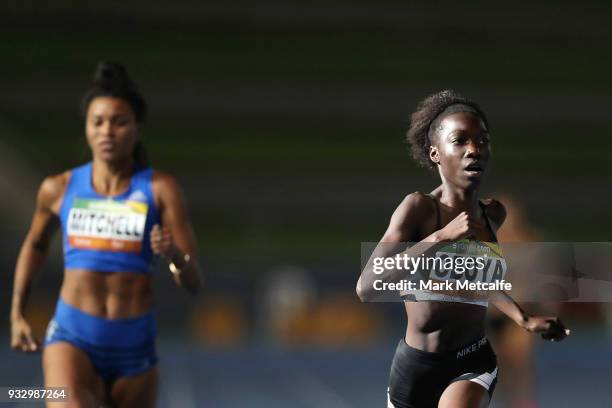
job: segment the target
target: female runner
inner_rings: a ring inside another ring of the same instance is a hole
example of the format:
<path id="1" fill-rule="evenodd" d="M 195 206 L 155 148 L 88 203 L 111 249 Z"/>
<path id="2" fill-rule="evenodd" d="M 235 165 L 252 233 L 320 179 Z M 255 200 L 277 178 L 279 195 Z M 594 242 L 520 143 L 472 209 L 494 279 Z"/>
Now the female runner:
<path id="1" fill-rule="evenodd" d="M 479 200 L 479 189 L 491 155 L 489 129 L 486 116 L 476 103 L 466 99 L 453 91 L 446 90 L 429 96 L 421 103 L 411 117 L 411 124 L 407 136 L 414 157 L 418 163 L 438 172 L 442 183 L 429 194 L 417 192 L 408 195 L 395 211 L 377 250 L 379 254 L 393 251 L 381 247 L 387 244 L 393 247 L 402 242 L 420 243 L 405 251 L 411 257 L 430 256 L 450 242 L 495 243 L 496 232 L 505 220 L 505 208 L 498 200 Z M 472 408 L 488 406 L 497 378 L 496 357 L 485 335 L 485 317 L 488 300 L 526 331 L 541 333 L 543 338 L 553 341 L 561 340 L 570 333 L 558 318 L 533 316 L 525 312 L 504 291 L 498 291 L 485 298 L 457 296 L 429 291 L 418 291 L 404 297 L 408 323 L 405 337 L 399 342 L 391 367 L 388 392 L 388 407 L 403 408 Z M 357 292 L 363 301 L 374 297 L 374 279 L 380 279 L 381 275 L 374 275 L 368 266 L 357 283 Z"/>
<path id="2" fill-rule="evenodd" d="M 197 244 L 188 216 L 182 191 L 174 177 L 148 167 L 141 140 L 141 128 L 146 116 L 146 102 L 123 66 L 117 63 L 99 63 L 91 86 L 85 93 L 82 104 L 88 144 L 92 154 L 91 162 L 45 179 L 40 187 L 32 223 L 17 260 L 11 314 L 11 343 L 13 348 L 26 352 L 40 352 L 41 346 L 24 316 L 30 284 L 43 262 L 54 231 L 60 226 L 63 236 L 65 274 L 55 313 L 47 329 L 42 358 L 45 386 L 68 387 L 70 407 L 99 407 L 106 404 L 118 407 L 154 407 L 158 384 L 158 371 L 155 344 L 156 329 L 153 311 L 151 264 L 154 254 L 164 258 L 177 284 L 194 294 L 203 286 L 200 269 L 195 256 Z"/>

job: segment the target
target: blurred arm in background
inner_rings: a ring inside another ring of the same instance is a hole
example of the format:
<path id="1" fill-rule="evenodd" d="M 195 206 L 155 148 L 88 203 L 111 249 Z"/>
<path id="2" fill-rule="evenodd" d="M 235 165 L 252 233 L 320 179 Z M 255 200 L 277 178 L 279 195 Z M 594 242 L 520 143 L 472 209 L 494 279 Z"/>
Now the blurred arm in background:
<path id="1" fill-rule="evenodd" d="M 151 232 L 151 243 L 154 254 L 163 256 L 168 263 L 169 268 L 177 285 L 183 288 L 193 295 L 197 294 L 204 285 L 199 263 L 196 256 L 197 250 L 197 243 L 193 228 L 189 220 L 184 194 L 174 177 L 158 171 L 153 176 L 153 188 L 158 204 L 162 225 L 156 225 Z"/>
<path id="2" fill-rule="evenodd" d="M 25 318 L 25 311 L 31 283 L 46 258 L 52 237 L 59 226 L 59 219 L 58 215 L 62 197 L 69 177 L 68 173 L 47 177 L 40 186 L 37 196 L 35 212 L 30 228 L 19 253 L 15 270 L 12 303 L 10 315 L 11 325 L 11 348 L 27 352 L 35 352 L 40 350 L 40 341 L 36 339 L 31 327 Z"/>

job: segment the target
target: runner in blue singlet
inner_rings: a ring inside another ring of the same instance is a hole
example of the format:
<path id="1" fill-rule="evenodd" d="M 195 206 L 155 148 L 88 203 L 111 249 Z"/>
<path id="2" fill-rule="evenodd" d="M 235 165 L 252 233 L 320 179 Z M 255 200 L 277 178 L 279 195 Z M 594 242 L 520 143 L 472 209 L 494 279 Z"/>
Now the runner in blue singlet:
<path id="1" fill-rule="evenodd" d="M 87 141 L 92 153 L 92 161 L 63 173 L 45 178 L 39 190 L 33 221 L 17 260 L 11 315 L 11 342 L 13 348 L 26 352 L 42 351 L 45 386 L 68 387 L 71 407 L 99 407 L 106 404 L 118 407 L 154 407 L 158 384 L 157 357 L 155 347 L 156 328 L 152 308 L 152 287 L 151 264 L 154 254 L 164 259 L 176 283 L 191 293 L 197 293 L 203 284 L 196 256 L 196 240 L 188 218 L 183 194 L 175 178 L 148 167 L 139 133 L 146 116 L 146 103 L 122 65 L 115 63 L 101 63 L 97 68 L 93 82 L 83 99 Z M 53 233 L 60 226 L 63 236 L 65 274 L 57 306 L 42 347 L 24 316 L 30 284 L 43 262 Z"/>

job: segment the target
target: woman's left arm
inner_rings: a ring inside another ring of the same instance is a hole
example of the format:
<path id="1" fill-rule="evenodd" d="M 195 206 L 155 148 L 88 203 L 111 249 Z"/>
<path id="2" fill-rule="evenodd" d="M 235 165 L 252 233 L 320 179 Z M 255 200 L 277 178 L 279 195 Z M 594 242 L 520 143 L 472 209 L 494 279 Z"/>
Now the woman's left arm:
<path id="1" fill-rule="evenodd" d="M 533 316 L 526 312 L 504 291 L 494 291 L 488 300 L 495 305 L 500 311 L 506 315 L 521 327 L 530 332 L 541 333 L 542 339 L 553 341 L 560 341 L 570 334 L 570 330 L 566 328 L 558 317 L 544 316 Z M 487 214 L 493 222 L 496 230 L 502 225 L 506 217 L 506 210 L 502 203 L 496 200 L 488 200 L 487 210 Z"/>
<path id="2" fill-rule="evenodd" d="M 204 284 L 197 256 L 197 244 L 194 232 L 188 216 L 185 198 L 183 192 L 175 178 L 167 174 L 155 171 L 153 178 L 152 185 L 160 213 L 161 225 L 155 225 L 151 232 L 151 246 L 154 253 L 164 257 L 177 285 L 185 289 L 192 294 L 197 294 Z"/>
<path id="3" fill-rule="evenodd" d="M 496 291 L 491 294 L 489 301 L 497 307 L 500 311 L 506 315 L 521 327 L 530 332 L 541 333 L 542 339 L 553 341 L 561 341 L 570 334 L 570 330 L 568 330 L 558 317 L 546 316 L 533 316 L 524 311 L 505 291 Z"/>

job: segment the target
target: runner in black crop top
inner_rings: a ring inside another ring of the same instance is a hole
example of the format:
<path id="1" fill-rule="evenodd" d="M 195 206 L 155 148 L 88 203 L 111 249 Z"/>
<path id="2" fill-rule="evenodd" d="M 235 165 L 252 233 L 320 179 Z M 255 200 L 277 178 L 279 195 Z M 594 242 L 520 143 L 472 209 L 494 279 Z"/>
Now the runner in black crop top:
<path id="1" fill-rule="evenodd" d="M 422 165 L 438 173 L 442 183 L 429 194 L 417 192 L 408 195 L 395 211 L 380 243 L 422 242 L 432 248 L 465 239 L 487 242 L 496 242 L 496 231 L 505 219 L 504 205 L 495 200 L 479 201 L 478 193 L 491 155 L 487 119 L 478 105 L 449 90 L 432 95 L 420 103 L 417 111 L 413 113 L 408 138 L 414 158 Z M 405 338 L 400 341 L 393 362 L 389 381 L 388 407 L 416 407 L 465 408 L 486 407 L 495 384 L 497 372 L 495 357 L 486 340 L 484 325 L 486 308 L 481 305 L 448 301 L 404 301 L 408 322 Z M 556 317 L 531 316 L 520 308 L 505 292 L 495 292 L 488 300 L 526 330 L 540 333 L 549 340 L 561 340 L 570 333 Z M 372 271 L 366 269 L 362 273 L 357 285 L 357 293 L 363 301 L 374 293 Z M 418 256 L 423 251 L 411 253 L 412 247 L 406 251 L 411 256 Z"/>

